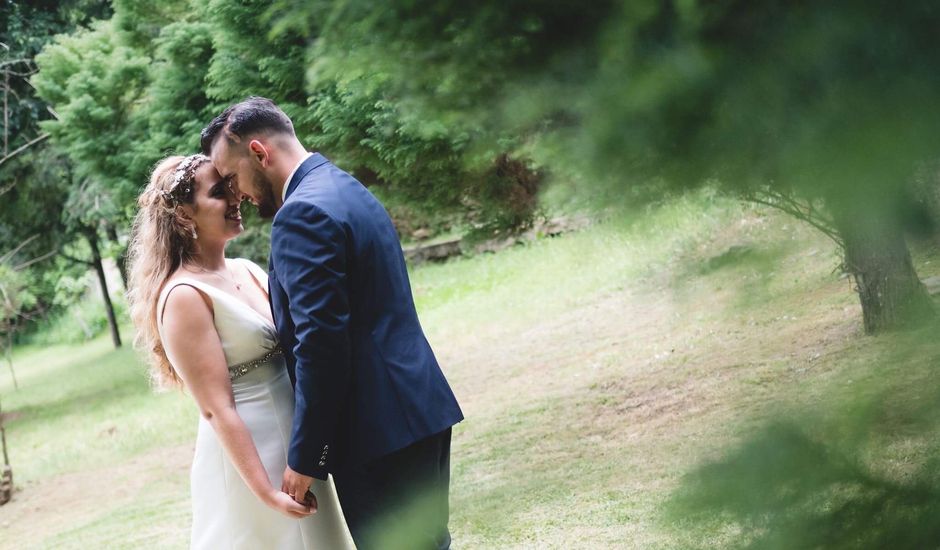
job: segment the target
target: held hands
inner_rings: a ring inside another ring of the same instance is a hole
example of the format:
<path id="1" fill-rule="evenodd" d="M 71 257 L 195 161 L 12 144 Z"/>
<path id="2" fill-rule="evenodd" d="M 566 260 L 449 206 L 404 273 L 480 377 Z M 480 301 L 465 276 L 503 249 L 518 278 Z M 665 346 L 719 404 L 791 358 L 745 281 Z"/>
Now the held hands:
<path id="1" fill-rule="evenodd" d="M 314 513 L 317 509 L 317 502 L 316 497 L 309 490 L 314 478 L 296 472 L 287 466 L 284 473 L 281 490 L 292 498 L 298 504 L 304 506 L 308 506 Z"/>
<path id="2" fill-rule="evenodd" d="M 272 490 L 267 502 L 270 507 L 294 519 L 300 519 L 310 515 L 316 512 L 316 502 L 314 498 L 313 507 L 296 502 L 287 494 L 281 491 Z"/>

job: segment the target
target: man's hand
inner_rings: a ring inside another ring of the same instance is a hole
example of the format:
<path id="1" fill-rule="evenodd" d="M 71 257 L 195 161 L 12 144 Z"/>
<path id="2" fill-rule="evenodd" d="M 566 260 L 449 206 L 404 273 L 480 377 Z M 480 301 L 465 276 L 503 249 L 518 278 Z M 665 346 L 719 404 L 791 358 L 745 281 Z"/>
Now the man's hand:
<path id="1" fill-rule="evenodd" d="M 283 476 L 282 487 L 282 491 L 286 493 L 298 503 L 310 506 L 314 512 L 317 508 L 317 502 L 315 497 L 309 489 L 314 479 L 294 471 L 287 465 Z"/>
<path id="2" fill-rule="evenodd" d="M 271 507 L 289 517 L 296 519 L 300 519 L 316 512 L 312 506 L 295 502 L 292 498 L 283 492 L 277 491 L 272 488 L 265 502 Z"/>

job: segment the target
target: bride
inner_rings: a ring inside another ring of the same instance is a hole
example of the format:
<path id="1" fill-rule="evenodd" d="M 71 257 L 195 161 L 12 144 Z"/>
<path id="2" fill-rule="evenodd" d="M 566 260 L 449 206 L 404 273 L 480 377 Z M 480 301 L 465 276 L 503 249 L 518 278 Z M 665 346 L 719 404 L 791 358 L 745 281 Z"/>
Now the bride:
<path id="1" fill-rule="evenodd" d="M 279 490 L 286 459 L 293 409 L 293 391 L 278 344 L 267 298 L 267 275 L 259 266 L 245 259 L 225 259 L 225 244 L 243 231 L 238 200 L 205 156 L 170 157 L 158 163 L 145 190 L 141 193 L 129 254 L 131 269 L 129 296 L 132 317 L 137 329 L 137 344 L 148 352 L 153 379 L 162 387 L 186 387 L 201 411 L 191 475 L 193 517 L 191 548 L 335 549 L 353 547 L 332 483 L 316 480 L 304 505 Z"/>

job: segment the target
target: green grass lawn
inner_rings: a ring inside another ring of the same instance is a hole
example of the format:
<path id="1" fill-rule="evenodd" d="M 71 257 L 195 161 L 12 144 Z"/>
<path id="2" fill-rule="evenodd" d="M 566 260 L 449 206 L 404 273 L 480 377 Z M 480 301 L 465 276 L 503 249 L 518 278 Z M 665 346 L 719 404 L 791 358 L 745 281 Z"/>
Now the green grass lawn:
<path id="1" fill-rule="evenodd" d="M 860 311 L 849 283 L 832 270 L 839 264 L 831 242 L 782 216 L 703 193 L 600 223 L 582 231 L 490 254 L 412 268 L 412 283 L 422 322 L 468 418 L 454 431 L 451 527 L 457 548 L 671 548 L 689 546 L 721 547 L 741 537 L 740 530 L 727 523 L 690 523 L 665 513 L 671 498 L 700 463 L 719 458 L 781 411 L 808 411 L 844 391 L 846 379 L 860 384 L 885 370 L 872 359 L 884 356 L 902 336 L 862 337 Z M 152 394 L 141 363 L 130 349 L 114 351 L 105 337 L 82 345 L 20 349 L 14 358 L 22 389 L 14 392 L 6 371 L 0 371 L 0 387 L 18 492 L 11 503 L 0 509 L 0 548 L 180 548 L 188 544 L 188 471 L 197 412 L 185 394 Z M 923 380 L 930 363 L 921 355 L 891 358 L 891 373 L 901 373 L 900 388 Z M 875 458 L 883 463 L 918 455 L 916 437 L 906 444 L 891 440 Z"/>
<path id="2" fill-rule="evenodd" d="M 14 436 L 18 444 L 11 449 L 11 459 L 17 466 L 17 477 L 25 482 L 42 479 L 46 476 L 76 471 L 118 460 L 125 460 L 146 451 L 188 441 L 193 436 L 192 407 L 177 395 L 155 395 L 148 389 L 147 374 L 138 357 L 129 346 L 115 352 L 108 338 L 101 338 L 82 346 L 54 346 L 39 350 L 24 349 L 13 359 L 20 375 L 21 391 L 12 391 L 8 383 L 3 386 L 4 409 L 15 416 L 9 427 L 11 440 Z"/>

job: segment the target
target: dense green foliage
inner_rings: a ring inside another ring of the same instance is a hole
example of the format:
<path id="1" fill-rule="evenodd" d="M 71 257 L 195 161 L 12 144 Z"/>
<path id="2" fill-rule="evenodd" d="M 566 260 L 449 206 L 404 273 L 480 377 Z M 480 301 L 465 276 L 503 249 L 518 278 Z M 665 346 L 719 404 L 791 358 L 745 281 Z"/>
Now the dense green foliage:
<path id="1" fill-rule="evenodd" d="M 393 1 L 377 6 L 365 0 L 307 3 L 306 14 L 329 21 L 311 47 L 313 78 L 337 78 L 368 66 L 389 76 L 384 91 L 398 97 L 409 118 L 446 121 L 453 127 L 474 128 L 478 148 L 507 143 L 558 174 L 573 174 L 628 196 L 717 184 L 741 196 L 769 203 L 815 224 L 840 244 L 845 253 L 845 269 L 855 277 L 869 333 L 933 316 L 912 267 L 902 231 L 911 215 L 910 184 L 918 168 L 936 157 L 940 102 L 937 83 L 940 63 L 935 55 L 940 10 L 930 4 L 877 2 L 859 6 L 784 3 L 777 1 L 679 2 L 656 0 L 581 3 L 517 1 L 513 2 Z"/>
<path id="2" fill-rule="evenodd" d="M 451 121 L 473 120 L 494 139 L 505 134 L 561 145 L 559 162 L 578 162 L 580 168 L 622 185 L 641 183 L 647 178 L 668 175 L 673 185 L 690 185 L 717 177 L 728 186 L 789 185 L 820 193 L 847 182 L 893 185 L 912 171 L 912 161 L 935 156 L 937 59 L 932 54 L 940 12 L 928 4 L 875 2 L 864 7 L 797 5 L 777 1 L 679 2 L 653 0 L 622 2 L 517 2 L 392 1 L 379 8 L 365 0 L 307 3 L 307 12 L 332 22 L 311 50 L 313 74 L 337 77 L 370 65 L 392 76 L 385 84 L 428 120 L 434 112 Z"/>
<path id="3" fill-rule="evenodd" d="M 295 121 L 299 136 L 310 147 L 320 150 L 363 180 L 387 205 L 404 239 L 418 229 L 447 230 L 454 226 L 474 228 L 480 233 L 527 225 L 534 214 L 541 175 L 509 143 L 483 151 L 473 145 L 482 135 L 478 126 L 412 116 L 390 92 L 391 76 L 364 64 L 341 74 L 314 76 L 309 57 L 321 27 L 314 16 L 299 26 L 299 12 L 265 2 L 214 1 L 207 3 L 119 0 L 112 2 L 78 0 L 62 3 L 4 3 L 2 42 L 8 46 L 7 57 L 20 63 L 11 85 L 7 151 L 38 137 L 38 142 L 0 165 L 0 188 L 5 195 L 0 226 L 0 252 L 31 238 L 15 258 L 23 261 L 58 252 L 32 268 L 25 278 L 36 300 L 34 313 L 53 313 L 69 305 L 57 290 L 57 280 L 74 278 L 86 265 L 91 240 L 121 264 L 135 199 L 156 160 L 168 154 L 194 152 L 202 126 L 228 104 L 250 95 L 264 95 L 276 100 Z M 247 230 L 229 252 L 263 261 L 267 250 L 267 227 L 248 213 Z"/>
<path id="4" fill-rule="evenodd" d="M 534 196 L 534 172 L 525 173 L 526 163 L 505 157 L 506 148 L 470 155 L 471 130 L 452 126 L 441 120 L 424 121 L 404 115 L 394 97 L 384 92 L 390 76 L 363 66 L 341 75 L 314 77 L 306 71 L 308 46 L 316 37 L 317 29 L 275 24 L 279 12 L 260 17 L 270 3 L 216 1 L 189 7 L 180 2 L 174 9 L 151 2 L 115 2 L 113 19 L 59 40 L 40 57 L 41 73 L 34 79 L 40 94 L 62 112 L 60 120 L 47 126 L 57 140 L 68 150 L 83 174 L 95 174 L 104 192 L 128 208 L 130 191 L 139 189 L 149 166 L 166 151 L 184 152 L 192 148 L 201 127 L 222 108 L 249 95 L 264 95 L 275 100 L 294 119 L 300 139 L 338 161 L 369 185 L 413 219 L 400 219 L 407 227 L 460 214 L 464 220 L 511 226 L 527 223 L 535 204 L 529 197 L 508 205 L 503 187 L 510 187 L 521 177 L 527 194 Z"/>
<path id="5" fill-rule="evenodd" d="M 8 30 L 32 56 L 54 31 L 66 30 L 36 58 L 41 72 L 32 79 L 41 98 L 24 99 L 15 124 L 49 132 L 66 174 L 57 207 L 62 231 L 45 232 L 67 242 L 74 227 L 104 227 L 120 241 L 151 166 L 165 154 L 193 152 L 200 127 L 226 105 L 252 94 L 271 96 L 294 118 L 299 136 L 365 182 L 386 203 L 404 239 L 423 227 L 444 231 L 455 224 L 476 229 L 479 235 L 528 224 L 537 208 L 536 196 L 546 174 L 588 190 L 638 198 L 657 197 L 674 189 L 717 184 L 744 197 L 768 202 L 815 223 L 846 250 L 845 268 L 856 277 L 870 331 L 901 324 L 900 318 L 931 315 L 916 281 L 902 233 L 911 216 L 909 187 L 918 166 L 932 166 L 940 106 L 935 55 L 937 10 L 925 4 L 868 4 L 864 8 L 759 2 L 604 1 L 583 5 L 566 1 L 462 2 L 396 1 L 302 2 L 117 0 L 110 6 L 84 1 L 51 7 L 10 4 Z M 249 232 L 232 248 L 234 253 L 264 260 L 267 227 L 249 218 Z M 38 158 L 25 155 L 2 167 L 5 178 L 32 178 Z M 48 34 L 46 40 L 27 41 L 21 28 L 29 16 Z M 877 300 L 893 292 L 896 313 Z M 53 106 L 59 118 L 43 116 L 44 100 Z"/>
<path id="6" fill-rule="evenodd" d="M 97 22 L 89 29 L 59 38 L 36 59 L 43 71 L 32 79 L 39 94 L 53 105 L 59 115 L 57 120 L 45 122 L 43 126 L 67 152 L 75 167 L 76 175 L 87 188 L 86 197 L 71 208 L 78 216 L 85 217 L 115 219 L 136 195 L 130 170 L 135 160 L 135 150 L 131 145 L 140 139 L 142 131 L 131 118 L 133 106 L 139 101 L 150 60 L 133 49 L 123 45 L 111 21 Z"/>
<path id="7" fill-rule="evenodd" d="M 54 253 L 72 246 L 82 222 L 74 205 L 87 196 L 87 188 L 74 174 L 72 162 L 64 151 L 43 138 L 43 123 L 55 117 L 46 102 L 38 97 L 28 80 L 36 69 L 34 58 L 55 36 L 82 26 L 95 18 L 107 17 L 111 11 L 108 2 L 83 0 L 65 2 L 3 2 L 0 11 L 0 41 L 3 45 L 1 82 L 5 88 L 5 144 L 0 168 L 0 256 L 13 252 L 7 259 L 7 267 L 20 268 L 17 276 L 22 282 L 20 293 L 29 299 L 20 300 L 19 322 L 12 325 L 21 326 L 30 319 L 68 305 L 71 301 L 59 288 L 60 278 L 68 279 L 85 268 Z"/>

